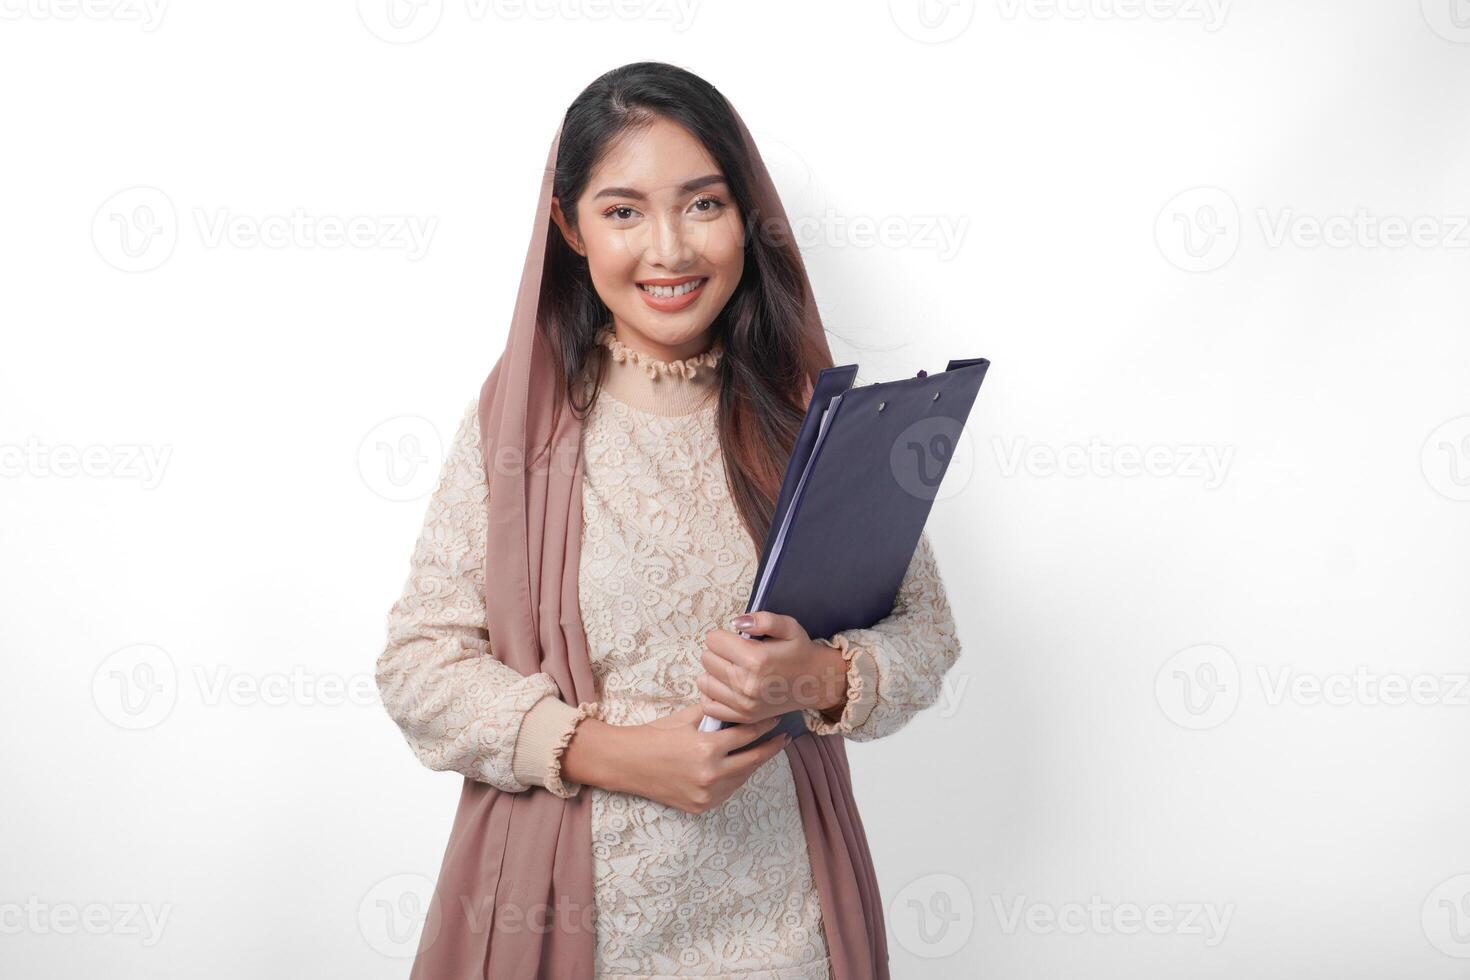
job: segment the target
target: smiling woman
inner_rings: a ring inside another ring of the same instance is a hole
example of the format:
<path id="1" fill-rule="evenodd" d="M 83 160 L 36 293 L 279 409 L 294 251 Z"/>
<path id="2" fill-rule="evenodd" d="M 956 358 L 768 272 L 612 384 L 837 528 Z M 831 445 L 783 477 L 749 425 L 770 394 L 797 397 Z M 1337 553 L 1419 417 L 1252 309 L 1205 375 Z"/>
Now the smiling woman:
<path id="1" fill-rule="evenodd" d="M 553 144 L 522 287 L 505 352 L 465 414 L 440 480 L 376 672 L 385 705 L 424 764 L 467 776 L 413 977 L 520 976 L 655 980 L 675 976 L 825 980 L 887 978 L 887 946 L 875 872 L 853 796 L 843 740 L 888 736 L 934 700 L 960 648 L 928 539 L 922 536 L 891 615 L 870 628 L 814 639 L 791 617 L 761 611 L 736 634 L 731 620 L 745 609 L 780 480 L 816 374 L 833 363 L 806 275 L 775 190 L 743 123 L 713 86 L 674 66 L 635 63 L 601 77 L 574 101 Z M 745 748 L 791 709 L 803 712 L 812 735 Z M 738 723 L 717 733 L 697 730 L 705 713 Z"/>
<path id="2" fill-rule="evenodd" d="M 564 210 L 560 196 L 553 200 L 553 217 L 569 247 L 586 260 L 590 280 L 629 344 L 668 359 L 678 359 L 709 347 L 709 328 L 738 286 L 744 270 L 744 239 L 740 211 L 731 204 L 729 184 L 710 154 L 687 128 L 665 117 L 656 116 L 623 135 L 607 152 L 575 206 Z"/>

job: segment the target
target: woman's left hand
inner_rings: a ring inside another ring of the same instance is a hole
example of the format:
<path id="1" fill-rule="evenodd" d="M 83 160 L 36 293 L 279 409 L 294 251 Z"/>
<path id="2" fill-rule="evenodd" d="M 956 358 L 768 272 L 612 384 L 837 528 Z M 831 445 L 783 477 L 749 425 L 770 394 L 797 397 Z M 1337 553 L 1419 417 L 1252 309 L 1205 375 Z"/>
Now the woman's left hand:
<path id="1" fill-rule="evenodd" d="M 847 697 L 847 663 L 836 648 L 813 641 L 794 617 L 763 611 L 736 616 L 731 622 L 732 630 L 717 630 L 706 635 L 706 649 L 700 659 L 707 672 L 696 679 L 705 714 L 724 721 L 743 723 L 759 721 L 794 710 L 809 708 L 828 712 L 844 705 Z M 767 639 L 744 639 L 739 631 Z"/>

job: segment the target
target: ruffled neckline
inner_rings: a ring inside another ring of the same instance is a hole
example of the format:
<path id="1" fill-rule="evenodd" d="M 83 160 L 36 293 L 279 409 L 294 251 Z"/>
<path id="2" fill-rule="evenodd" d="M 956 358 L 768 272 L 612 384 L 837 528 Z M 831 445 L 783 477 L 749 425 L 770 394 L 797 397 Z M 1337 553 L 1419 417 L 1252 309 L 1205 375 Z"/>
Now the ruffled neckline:
<path id="1" fill-rule="evenodd" d="M 686 358 L 673 360 L 661 360 L 633 349 L 618 339 L 610 327 L 603 327 L 598 336 L 598 343 L 608 348 L 614 361 L 627 362 L 637 367 L 650 379 L 657 379 L 660 374 L 675 376 L 694 381 L 699 375 L 699 368 L 715 369 L 723 353 L 723 343 L 718 338 L 710 349 L 700 354 Z"/>

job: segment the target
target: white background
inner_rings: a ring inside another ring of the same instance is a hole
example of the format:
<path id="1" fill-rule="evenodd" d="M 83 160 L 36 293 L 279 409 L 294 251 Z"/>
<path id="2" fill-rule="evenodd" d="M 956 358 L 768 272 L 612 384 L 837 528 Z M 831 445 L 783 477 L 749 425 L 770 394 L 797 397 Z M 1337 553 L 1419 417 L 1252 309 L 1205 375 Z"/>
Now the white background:
<path id="1" fill-rule="evenodd" d="M 1470 580 L 1470 350 L 1465 294 L 1470 258 L 1470 6 L 1457 0 L 1241 0 L 905 0 L 835 5 L 637 0 L 610 7 L 428 0 L 393 27 L 384 4 L 0 1 L 2 324 L 0 395 L 3 632 L 0 974 L 20 977 L 406 977 L 417 912 L 437 870 L 462 779 L 421 768 L 377 703 L 371 675 L 446 439 L 502 349 L 548 142 L 570 99 L 599 73 L 629 60 L 671 60 L 726 92 L 751 127 L 795 218 L 837 359 L 880 381 L 974 355 L 994 361 L 954 470 L 928 523 L 965 647 L 942 702 L 890 738 L 849 748 L 885 902 L 895 977 L 1456 978 L 1470 970 L 1466 601 Z M 366 238 L 334 245 L 329 224 L 357 218 Z M 309 230 L 259 242 L 296 213 Z M 429 231 L 416 245 L 396 228 L 405 219 Z"/>

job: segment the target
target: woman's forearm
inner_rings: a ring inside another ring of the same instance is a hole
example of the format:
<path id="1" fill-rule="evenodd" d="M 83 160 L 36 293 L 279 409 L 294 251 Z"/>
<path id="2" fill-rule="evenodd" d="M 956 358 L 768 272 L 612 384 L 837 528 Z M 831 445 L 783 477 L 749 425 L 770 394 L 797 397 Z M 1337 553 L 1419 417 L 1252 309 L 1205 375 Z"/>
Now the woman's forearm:
<path id="1" fill-rule="evenodd" d="M 565 778 L 584 784 L 614 791 L 625 791 L 631 754 L 626 749 L 627 731 L 623 726 L 612 725 L 593 717 L 586 717 L 579 722 L 562 756 L 561 767 Z"/>
<path id="2" fill-rule="evenodd" d="M 802 707 L 811 707 L 833 721 L 841 717 L 849 696 L 847 673 L 848 665 L 839 649 L 819 641 L 814 641 L 814 650 L 811 661 L 816 675 L 819 679 L 820 701 L 814 705 L 802 705 Z"/>

